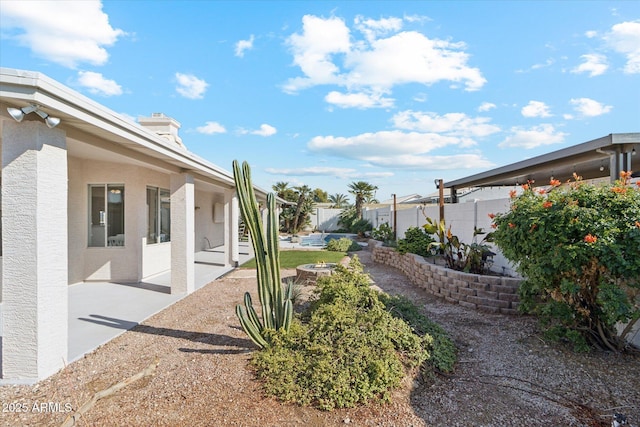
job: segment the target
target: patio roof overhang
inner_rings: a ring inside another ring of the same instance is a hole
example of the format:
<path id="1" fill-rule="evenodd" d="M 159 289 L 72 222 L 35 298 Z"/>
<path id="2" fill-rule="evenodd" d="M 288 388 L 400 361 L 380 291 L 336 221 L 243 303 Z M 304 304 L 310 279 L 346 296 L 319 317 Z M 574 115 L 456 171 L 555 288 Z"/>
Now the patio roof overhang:
<path id="1" fill-rule="evenodd" d="M 196 179 L 224 188 L 231 189 L 235 187 L 233 175 L 229 172 L 171 142 L 122 115 L 117 113 L 40 73 L 0 67 L 0 118 L 12 120 L 7 111 L 7 107 L 21 108 L 36 103 L 42 111 L 61 119 L 60 129 L 65 131 L 70 141 L 70 146 L 80 151 L 80 145 L 93 144 L 149 165 L 176 173 L 185 172 L 193 174 Z M 268 192 L 256 186 L 256 196 L 264 201 Z"/>
<path id="2" fill-rule="evenodd" d="M 615 133 L 597 139 L 539 156 L 453 181 L 445 182 L 444 187 L 449 188 L 453 196 L 458 189 L 484 187 L 514 186 L 526 183 L 530 181 L 535 181 L 534 185 L 547 185 L 552 177 L 563 182 L 573 178 L 574 172 L 584 179 L 609 178 L 612 182 L 619 178 L 621 171 L 633 171 L 640 172 L 640 133 Z"/>

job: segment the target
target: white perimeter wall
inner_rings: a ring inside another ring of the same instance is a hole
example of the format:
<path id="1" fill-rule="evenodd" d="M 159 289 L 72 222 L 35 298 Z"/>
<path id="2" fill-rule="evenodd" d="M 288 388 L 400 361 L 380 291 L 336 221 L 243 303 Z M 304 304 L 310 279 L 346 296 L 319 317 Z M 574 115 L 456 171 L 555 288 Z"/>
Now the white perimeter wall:
<path id="1" fill-rule="evenodd" d="M 506 212 L 510 205 L 510 198 L 505 199 L 468 201 L 461 203 L 445 205 L 445 219 L 447 227 L 451 226 L 452 233 L 458 236 L 463 243 L 473 243 L 474 226 L 488 232 L 492 231 L 491 226 L 492 221 L 488 215 Z M 425 216 L 439 221 L 439 205 L 427 205 L 426 207 L 418 206 L 413 208 L 397 210 L 397 220 L 398 238 L 403 238 L 407 229 L 411 227 L 420 227 L 426 224 Z M 392 209 L 389 205 L 378 208 L 368 208 L 363 211 L 363 217 L 371 222 L 376 229 L 383 223 L 387 222 L 391 225 L 393 221 Z M 517 276 L 512 264 L 502 255 L 496 246 L 490 245 L 497 255 L 493 257 L 494 262 L 492 270 L 499 272 L 503 272 L 510 275 Z M 480 242 L 484 236 L 476 236 L 475 241 Z"/>

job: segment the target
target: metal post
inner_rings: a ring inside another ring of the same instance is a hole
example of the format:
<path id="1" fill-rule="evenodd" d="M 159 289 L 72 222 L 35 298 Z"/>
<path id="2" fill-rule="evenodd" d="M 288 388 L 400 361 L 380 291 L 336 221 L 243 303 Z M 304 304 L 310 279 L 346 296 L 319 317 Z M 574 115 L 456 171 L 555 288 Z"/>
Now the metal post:
<path id="1" fill-rule="evenodd" d="M 440 222 L 444 221 L 445 217 L 444 208 L 444 183 L 443 179 L 439 179 L 438 181 L 439 191 L 439 208 Z"/>
<path id="2" fill-rule="evenodd" d="M 397 215 L 396 211 L 397 207 L 396 200 L 396 195 L 394 192 L 393 197 L 393 226 L 394 240 L 397 240 Z"/>

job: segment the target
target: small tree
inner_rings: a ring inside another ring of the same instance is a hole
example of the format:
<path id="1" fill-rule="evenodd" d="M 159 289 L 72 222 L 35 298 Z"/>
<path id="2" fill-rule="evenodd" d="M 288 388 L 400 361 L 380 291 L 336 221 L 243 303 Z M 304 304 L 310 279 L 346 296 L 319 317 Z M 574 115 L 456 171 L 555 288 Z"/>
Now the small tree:
<path id="1" fill-rule="evenodd" d="M 349 184 L 349 192 L 355 196 L 355 205 L 356 215 L 357 219 L 362 219 L 362 205 L 368 200 L 374 200 L 375 192 L 378 188 L 378 187 L 368 183 L 364 181 L 352 182 L 354 183 Z"/>
<path id="2" fill-rule="evenodd" d="M 506 257 L 517 264 L 517 269 L 525 278 L 520 288 L 521 310 L 538 314 L 552 336 L 569 339 L 580 349 L 587 349 L 591 345 L 616 351 L 627 348 L 625 337 L 640 316 L 640 187 L 629 183 L 631 173 L 623 172 L 621 178 L 613 185 L 596 186 L 584 184 L 578 176 L 574 175 L 575 181 L 562 189 L 558 180 L 551 180 L 551 191 L 540 190 L 534 191 L 530 183 L 523 185 L 524 191 L 519 197 L 512 193 L 511 210 L 494 217 L 494 239 Z M 617 322 L 628 323 L 620 337 L 616 330 Z"/>
<path id="3" fill-rule="evenodd" d="M 332 204 L 331 208 L 335 208 L 339 209 L 344 208 L 348 206 L 348 198 L 345 194 L 337 193 L 329 196 L 329 200 Z"/>

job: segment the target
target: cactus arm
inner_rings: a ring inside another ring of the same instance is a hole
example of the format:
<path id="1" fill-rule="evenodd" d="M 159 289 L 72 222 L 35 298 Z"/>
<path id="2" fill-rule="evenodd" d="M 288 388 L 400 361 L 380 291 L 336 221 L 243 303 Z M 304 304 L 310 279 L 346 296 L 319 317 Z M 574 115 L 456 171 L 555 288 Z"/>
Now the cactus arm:
<path id="1" fill-rule="evenodd" d="M 253 307 L 251 297 L 249 293 L 250 292 L 246 292 L 244 298 L 245 309 L 246 309 L 248 319 L 257 327 L 257 328 L 261 333 L 264 328 L 261 321 L 260 321 L 254 308 Z"/>
<path id="2" fill-rule="evenodd" d="M 290 327 L 293 316 L 293 304 L 291 300 L 287 299 L 284 304 L 282 327 L 285 331 L 288 331 Z"/>
<path id="3" fill-rule="evenodd" d="M 261 348 L 265 348 L 269 346 L 265 339 L 262 336 L 260 332 L 256 327 L 247 317 L 246 313 L 244 309 L 241 305 L 236 305 L 236 314 L 241 324 L 242 328 L 252 341 Z"/>
<path id="4" fill-rule="evenodd" d="M 282 328 L 283 310 L 282 285 L 281 285 L 279 253 L 278 224 L 276 209 L 275 199 L 274 195 L 270 193 L 267 197 L 268 210 L 267 221 L 267 236 L 266 240 L 267 246 L 267 263 L 271 280 L 270 279 L 272 301 L 272 305 L 276 329 Z"/>

